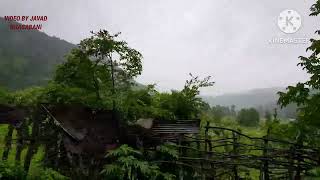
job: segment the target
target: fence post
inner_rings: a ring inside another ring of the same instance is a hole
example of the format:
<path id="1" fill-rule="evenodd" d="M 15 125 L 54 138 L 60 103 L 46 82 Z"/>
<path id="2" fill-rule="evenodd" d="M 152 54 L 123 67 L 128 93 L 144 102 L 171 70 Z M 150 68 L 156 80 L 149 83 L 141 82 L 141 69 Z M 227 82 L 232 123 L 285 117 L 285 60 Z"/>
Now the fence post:
<path id="1" fill-rule="evenodd" d="M 196 142 L 198 151 L 197 154 L 199 158 L 201 156 L 200 147 L 201 149 L 201 145 L 200 141 L 202 140 L 197 140 Z M 196 136 L 198 137 L 196 138 L 201 139 L 201 136 L 199 135 Z"/>
<path id="2" fill-rule="evenodd" d="M 5 138 L 5 146 L 2 156 L 2 160 L 7 160 L 11 147 L 12 143 L 12 136 L 14 129 L 14 128 L 10 123 L 8 126 L 8 130 L 7 134 Z"/>
<path id="3" fill-rule="evenodd" d="M 183 135 L 179 134 L 178 139 L 178 146 L 179 144 L 178 153 L 179 153 L 178 157 L 183 156 L 182 153 L 182 149 L 181 144 L 182 140 L 182 136 Z M 184 179 L 183 171 L 183 167 L 181 165 L 179 168 L 179 179 L 182 180 Z"/>
<path id="4" fill-rule="evenodd" d="M 288 175 L 289 177 L 287 178 L 292 179 L 294 178 L 294 159 L 295 155 L 294 157 L 295 147 L 293 146 L 291 146 L 289 150 L 289 161 L 290 165 L 288 169 Z"/>
<path id="5" fill-rule="evenodd" d="M 209 121 L 206 122 L 205 131 L 205 135 L 204 144 L 205 142 L 204 146 L 205 145 L 204 149 L 206 162 L 203 163 L 205 163 L 205 167 L 207 166 L 209 157 L 208 156 L 208 144 L 209 138 L 208 140 L 208 135 L 209 123 L 210 125 Z M 206 176 L 203 172 L 202 177 L 202 179 L 206 179 Z"/>
<path id="6" fill-rule="evenodd" d="M 16 136 L 17 138 L 16 143 L 16 147 L 15 162 L 16 164 L 20 164 L 21 154 L 23 147 L 23 134 L 22 130 L 23 132 L 22 128 L 24 127 L 19 127 L 21 128 L 16 128 L 17 135 Z"/>
<path id="7" fill-rule="evenodd" d="M 207 128 L 208 130 L 208 151 L 210 151 L 206 153 L 208 153 L 207 155 L 208 157 L 206 158 L 211 159 L 212 157 L 212 153 L 213 149 L 212 146 L 211 137 L 209 135 L 209 128 Z M 212 176 L 210 179 L 214 180 L 214 177 L 216 173 L 215 174 L 214 163 L 211 162 L 209 163 L 213 178 Z M 207 127 L 209 127 L 209 123 L 207 123 Z"/>
<path id="8" fill-rule="evenodd" d="M 297 168 L 295 176 L 295 178 L 293 179 L 297 180 L 301 180 L 301 170 L 302 172 L 301 167 L 301 162 L 302 158 L 300 153 L 299 152 L 295 155 L 297 155 Z M 299 150 L 300 149 L 302 145 L 302 141 L 301 138 L 299 138 L 296 146 L 295 151 Z"/>
<path id="9" fill-rule="evenodd" d="M 237 162 L 238 150 L 238 141 L 237 136 L 235 132 L 232 133 L 233 137 L 233 152 L 232 154 L 234 157 L 235 162 Z M 238 170 L 237 165 L 234 165 L 233 168 L 234 174 L 234 178 L 235 180 L 239 180 Z"/>
<path id="10" fill-rule="evenodd" d="M 206 122 L 205 133 L 205 151 L 207 155 L 208 149 L 208 133 L 209 125 L 209 121 Z M 206 157 L 207 159 L 207 156 Z"/>
<path id="11" fill-rule="evenodd" d="M 26 119 L 24 118 L 22 121 L 22 125 L 21 123 L 20 127 L 16 128 L 17 135 L 15 136 L 17 137 L 16 146 L 15 163 L 18 164 L 20 164 L 21 156 L 21 154 L 24 148 L 25 144 L 25 139 L 28 138 L 29 134 L 28 124 Z"/>
<path id="12" fill-rule="evenodd" d="M 204 140 L 205 146 L 205 159 L 208 160 L 212 157 L 212 153 L 213 149 L 211 139 L 209 135 L 210 123 L 209 121 L 206 122 L 205 131 L 205 136 Z M 214 163 L 210 162 L 208 163 L 207 161 L 206 165 L 208 165 L 211 170 L 212 177 L 208 177 L 212 180 L 214 180 L 215 174 L 215 170 Z M 207 176 L 206 178 L 204 174 L 203 177 L 204 179 L 207 178 Z M 202 168 L 202 164 L 201 162 L 201 166 Z"/>
<path id="13" fill-rule="evenodd" d="M 198 149 L 197 154 L 198 158 L 202 157 L 201 156 L 201 137 L 200 132 L 197 136 L 196 144 L 197 146 L 197 151 Z M 199 162 L 199 163 L 201 167 L 201 171 L 202 169 L 202 162 Z"/>
<path id="14" fill-rule="evenodd" d="M 268 127 L 267 134 L 263 140 L 264 142 L 263 157 L 265 158 L 263 168 L 263 180 L 268 180 L 270 179 L 269 174 L 269 166 L 268 157 L 269 159 L 268 154 L 268 150 L 269 146 L 268 145 L 268 141 L 270 130 Z"/>
<path id="15" fill-rule="evenodd" d="M 35 110 L 35 111 L 32 118 L 33 122 L 32 126 L 32 130 L 30 144 L 29 144 L 27 152 L 24 163 L 24 169 L 27 173 L 28 172 L 33 155 L 36 153 L 38 145 L 37 142 L 39 134 L 39 124 L 41 121 L 41 117 L 39 107 Z"/>

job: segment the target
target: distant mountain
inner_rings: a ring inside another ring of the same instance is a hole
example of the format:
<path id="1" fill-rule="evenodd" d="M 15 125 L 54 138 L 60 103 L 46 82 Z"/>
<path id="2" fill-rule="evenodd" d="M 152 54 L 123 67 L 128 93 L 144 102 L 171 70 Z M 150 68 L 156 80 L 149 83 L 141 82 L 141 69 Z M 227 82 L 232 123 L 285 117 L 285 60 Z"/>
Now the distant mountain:
<path id="1" fill-rule="evenodd" d="M 19 89 L 34 85 L 40 85 L 46 83 L 52 74 L 56 65 L 64 61 L 64 57 L 75 45 L 55 37 L 51 37 L 44 33 L 36 30 L 10 30 L 8 22 L 0 16 L 0 85 L 12 89 Z"/>
<path id="2" fill-rule="evenodd" d="M 240 93 L 227 94 L 213 97 L 211 96 L 203 96 L 202 98 L 208 103 L 212 106 L 218 105 L 222 106 L 226 106 L 231 107 L 229 106 L 235 105 L 237 110 L 244 108 L 248 108 L 253 107 L 257 109 L 261 113 L 259 114 L 263 116 L 266 111 L 273 113 L 276 107 L 280 116 L 285 117 L 291 118 L 295 118 L 296 110 L 296 106 L 292 104 L 282 110 L 277 104 L 278 97 L 277 92 L 281 91 L 285 91 L 285 88 L 277 87 L 276 88 L 272 88 L 254 89 L 246 92 Z"/>

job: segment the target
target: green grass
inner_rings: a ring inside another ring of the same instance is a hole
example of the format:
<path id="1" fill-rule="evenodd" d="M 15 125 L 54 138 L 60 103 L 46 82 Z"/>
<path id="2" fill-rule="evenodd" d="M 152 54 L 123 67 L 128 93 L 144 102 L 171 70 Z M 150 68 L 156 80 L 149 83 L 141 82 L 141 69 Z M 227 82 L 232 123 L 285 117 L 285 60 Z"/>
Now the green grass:
<path id="1" fill-rule="evenodd" d="M 7 126 L 5 125 L 0 125 L 0 155 L 2 156 L 5 145 L 4 147 L 4 140 L 7 133 Z"/>
<path id="2" fill-rule="evenodd" d="M 32 177 L 39 176 L 40 171 L 43 170 L 42 161 L 44 154 L 44 150 L 42 146 L 41 145 L 38 149 L 37 153 L 33 156 L 29 170 L 29 174 L 28 172 L 29 177 Z"/>
<path id="3" fill-rule="evenodd" d="M 5 138 L 7 134 L 8 130 L 8 125 L 0 125 L 0 148 L 1 146 L 0 152 L 0 154 L 1 158 L 4 150 L 5 144 Z M 12 148 L 8 156 L 8 162 L 13 163 L 14 163 L 15 155 L 15 145 L 13 142 Z M 14 130 L 13 134 L 12 139 L 15 139 L 16 137 L 16 131 Z"/>
<path id="4" fill-rule="evenodd" d="M 28 176 L 31 177 L 38 175 L 39 173 L 43 168 L 41 162 L 44 154 L 44 150 L 43 147 L 39 147 L 37 152 L 33 157 L 31 162 L 29 171 Z M 3 150 L 4 152 L 5 142 L 5 136 L 7 135 L 8 129 L 8 125 L 0 125 L 0 158 L 2 158 Z M 16 147 L 15 143 L 16 135 L 16 130 L 14 130 L 12 140 L 13 138 L 11 149 L 9 153 L 7 161 L 8 163 L 13 165 L 15 162 Z M 24 160 L 28 149 L 25 147 L 22 152 L 21 155 L 21 164 L 23 165 Z"/>

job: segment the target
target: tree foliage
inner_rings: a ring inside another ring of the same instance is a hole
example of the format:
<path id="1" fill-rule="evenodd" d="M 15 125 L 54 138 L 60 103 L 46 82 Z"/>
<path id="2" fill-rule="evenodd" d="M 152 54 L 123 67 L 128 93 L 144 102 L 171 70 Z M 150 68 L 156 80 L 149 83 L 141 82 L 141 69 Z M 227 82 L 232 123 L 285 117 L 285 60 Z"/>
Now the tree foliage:
<path id="1" fill-rule="evenodd" d="M 134 121 L 140 118 L 153 118 L 170 120 L 183 119 L 187 119 L 198 118 L 201 111 L 210 106 L 203 101 L 200 97 L 198 97 L 200 88 L 205 87 L 212 86 L 214 82 L 210 82 L 210 76 L 203 79 L 199 79 L 199 77 L 193 77 L 191 74 L 191 79 L 186 81 L 186 83 L 184 87 L 181 91 L 173 90 L 169 93 L 165 92 L 159 92 L 155 90 L 155 85 L 149 85 L 141 89 L 137 90 L 130 90 L 125 92 L 122 96 L 118 96 L 118 100 L 120 100 L 119 107 L 121 111 L 129 121 Z"/>
<path id="2" fill-rule="evenodd" d="M 135 150 L 127 145 L 121 145 L 118 149 L 110 151 L 105 157 L 113 162 L 104 166 L 104 170 L 101 172 L 107 179 L 112 178 L 124 180 L 149 179 L 153 180 L 160 179 L 164 179 L 169 180 L 174 179 L 175 176 L 171 174 L 161 172 L 159 167 L 155 164 L 148 162 L 140 151 Z"/>
<path id="3" fill-rule="evenodd" d="M 217 106 L 212 106 L 208 111 L 209 115 L 213 116 L 215 122 L 221 122 L 222 118 L 226 116 L 236 116 L 235 105 L 231 106 L 231 108 L 225 106 L 215 105 Z"/>
<path id="4" fill-rule="evenodd" d="M 259 120 L 260 120 L 259 114 L 257 110 L 253 108 L 249 108 L 251 109 L 241 109 L 238 114 L 237 119 L 240 125 L 249 126 L 257 126 L 259 124 Z"/>
<path id="5" fill-rule="evenodd" d="M 81 41 L 79 46 L 82 51 L 89 56 L 92 56 L 96 58 L 96 63 L 100 63 L 113 65 L 109 63 L 116 63 L 115 65 L 119 66 L 120 68 L 124 70 L 129 77 L 134 77 L 141 74 L 142 68 L 141 60 L 142 56 L 138 51 L 128 46 L 128 45 L 125 41 L 117 40 L 117 37 L 121 34 L 119 33 L 112 35 L 106 30 L 100 30 L 98 33 L 92 32 L 93 36 L 82 41 Z M 111 56 L 116 56 L 117 54 L 118 58 L 116 59 Z"/>
<path id="6" fill-rule="evenodd" d="M 121 80 L 130 80 L 134 77 L 141 74 L 142 68 L 142 62 L 141 64 L 142 55 L 136 50 L 128 46 L 125 41 L 117 40 L 119 33 L 112 35 L 106 30 L 100 30 L 98 33 L 92 32 L 90 33 L 94 34 L 89 38 L 82 40 L 79 45 L 79 49 L 86 55 L 94 61 L 93 66 L 93 80 L 95 87 L 98 100 L 100 97 L 100 85 L 101 80 L 98 76 L 96 70 L 97 67 L 102 67 L 109 68 L 109 77 L 111 77 L 111 93 L 114 99 L 113 102 L 113 108 L 115 108 L 115 95 L 117 91 L 116 86 L 118 85 L 116 79 L 122 76 Z M 116 69 L 120 69 L 118 73 L 116 73 Z"/>
<path id="7" fill-rule="evenodd" d="M 124 91 L 129 91 L 133 81 L 133 78 L 140 74 L 142 70 L 142 66 L 141 62 L 142 56 L 138 51 L 129 47 L 125 41 L 116 40 L 120 33 L 112 35 L 106 30 L 101 30 L 96 33 L 92 32 L 92 36 L 81 41 L 78 47 L 74 49 L 67 57 L 67 61 L 64 63 L 58 66 L 53 82 L 65 88 L 69 88 L 87 93 L 91 97 L 88 99 L 93 100 L 92 92 L 96 96 L 95 100 L 101 107 L 110 108 L 110 102 L 114 102 L 120 100 L 119 96 L 123 95 Z M 114 96 L 116 92 L 117 97 Z"/>
<path id="8" fill-rule="evenodd" d="M 203 78 L 205 79 L 201 79 L 197 76 L 193 76 L 190 72 L 190 80 L 186 80 L 184 87 L 181 91 L 171 91 L 171 93 L 160 93 L 156 94 L 155 101 L 155 106 L 162 110 L 162 113 L 166 112 L 170 119 L 187 119 L 198 118 L 201 110 L 210 106 L 206 103 L 198 96 L 200 92 L 200 88 L 212 86 L 215 83 L 210 80 L 210 76 Z"/>

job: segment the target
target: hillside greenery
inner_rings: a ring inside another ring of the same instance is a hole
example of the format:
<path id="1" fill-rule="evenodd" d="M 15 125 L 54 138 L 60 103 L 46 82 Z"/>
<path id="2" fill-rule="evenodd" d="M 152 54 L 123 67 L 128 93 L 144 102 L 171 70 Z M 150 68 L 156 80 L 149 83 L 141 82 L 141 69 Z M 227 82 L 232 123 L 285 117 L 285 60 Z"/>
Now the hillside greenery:
<path id="1" fill-rule="evenodd" d="M 12 31 L 8 26 L 8 22 L 6 22 L 4 18 L 0 17 L 0 85 L 8 89 L 15 90 L 37 85 L 43 85 L 47 83 L 50 78 L 51 80 L 56 65 L 64 61 L 64 57 L 75 45 L 55 37 L 51 37 L 44 33 L 36 30 L 24 31 Z"/>

